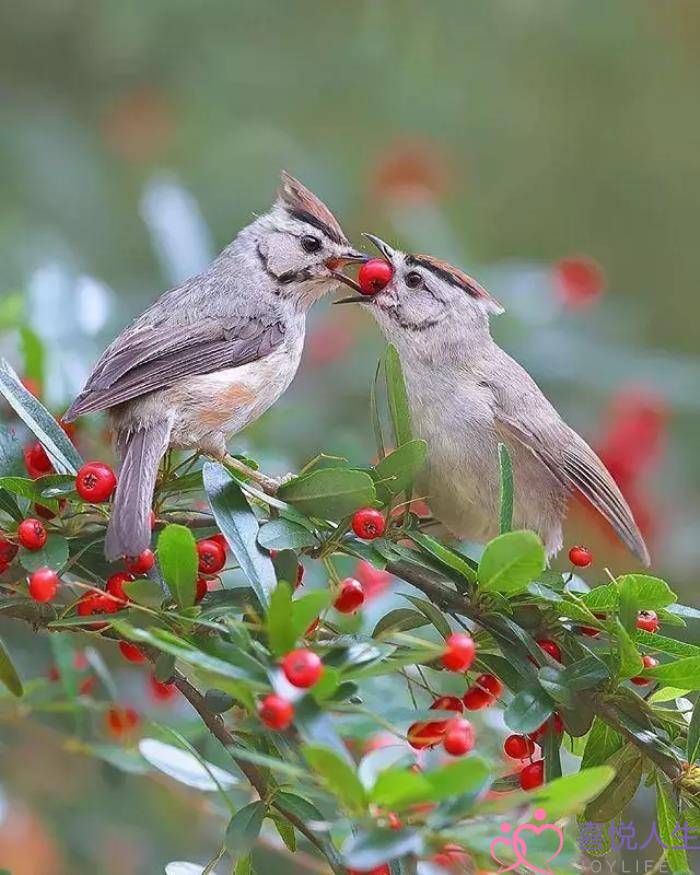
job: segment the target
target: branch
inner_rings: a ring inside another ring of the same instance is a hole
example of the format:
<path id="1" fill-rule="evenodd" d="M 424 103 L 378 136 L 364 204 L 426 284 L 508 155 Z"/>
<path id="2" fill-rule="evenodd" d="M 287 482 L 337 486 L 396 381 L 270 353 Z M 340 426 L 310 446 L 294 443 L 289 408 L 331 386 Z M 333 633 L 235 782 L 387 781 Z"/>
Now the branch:
<path id="1" fill-rule="evenodd" d="M 488 629 L 491 625 L 471 603 L 468 599 L 446 584 L 448 578 L 441 578 L 439 574 L 407 561 L 388 562 L 386 570 L 419 589 L 435 603 L 448 611 L 468 618 Z M 631 743 L 637 747 L 663 771 L 672 782 L 676 782 L 681 776 L 681 766 L 677 759 L 666 753 L 653 743 L 653 737 L 648 741 L 625 725 L 621 719 L 615 706 L 606 701 L 603 695 L 591 694 L 588 698 L 589 705 L 594 714 L 621 734 Z M 518 647 L 518 641 L 511 641 L 512 646 Z"/>

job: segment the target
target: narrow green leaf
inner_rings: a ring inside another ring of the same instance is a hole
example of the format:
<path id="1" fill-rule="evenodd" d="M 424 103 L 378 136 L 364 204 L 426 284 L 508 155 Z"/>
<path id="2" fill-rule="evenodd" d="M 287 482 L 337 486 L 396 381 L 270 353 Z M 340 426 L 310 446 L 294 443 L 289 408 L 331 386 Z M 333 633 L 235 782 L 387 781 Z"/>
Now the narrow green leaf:
<path id="1" fill-rule="evenodd" d="M 696 645 L 663 636 L 655 633 L 651 633 L 641 629 L 636 629 L 633 638 L 636 644 L 644 645 L 656 651 L 683 657 L 700 656 L 700 647 Z"/>
<path id="2" fill-rule="evenodd" d="M 291 586 L 285 581 L 280 581 L 270 598 L 267 615 L 267 630 L 269 645 L 274 655 L 279 657 L 291 650 L 294 646 L 296 635 L 290 621 L 292 610 L 292 593 Z"/>
<path id="3" fill-rule="evenodd" d="M 409 537 L 426 553 L 434 558 L 442 565 L 455 572 L 466 581 L 472 584 L 476 582 L 477 577 L 476 572 L 467 559 L 457 552 L 444 545 L 439 541 L 424 533 L 412 532 Z"/>
<path id="4" fill-rule="evenodd" d="M 140 578 L 135 580 L 124 583 L 123 588 L 125 593 L 129 599 L 137 604 L 153 608 L 157 608 L 162 605 L 164 597 L 163 589 L 157 580 L 146 578 Z"/>
<path id="5" fill-rule="evenodd" d="M 384 363 L 388 403 L 395 439 L 395 444 L 398 448 L 412 440 L 412 427 L 410 409 L 407 392 L 398 351 L 393 344 L 389 344 L 385 352 Z"/>
<path id="6" fill-rule="evenodd" d="M 512 530 L 513 511 L 514 499 L 512 460 L 508 449 L 505 444 L 499 442 L 498 447 L 500 474 L 500 533 L 504 534 Z"/>
<path id="7" fill-rule="evenodd" d="M 693 766 L 700 757 L 700 708 L 696 702 L 688 729 L 688 733 L 686 749 L 687 752 L 686 757 L 687 761 Z"/>
<path id="8" fill-rule="evenodd" d="M 291 624 L 295 637 L 298 638 L 304 634 L 311 624 L 320 614 L 324 610 L 330 605 L 331 595 L 328 590 L 316 590 L 292 601 Z"/>
<path id="9" fill-rule="evenodd" d="M 606 822 L 620 815 L 635 796 L 643 775 L 643 759 L 637 750 L 630 745 L 611 757 L 608 763 L 616 769 L 615 777 L 606 788 L 587 805 L 585 812 L 586 819 L 595 822 Z"/>
<path id="10" fill-rule="evenodd" d="M 581 764 L 581 770 L 586 769 L 606 763 L 611 756 L 623 746 L 623 738 L 620 733 L 610 727 L 597 716 L 594 721 L 586 742 Z"/>
<path id="11" fill-rule="evenodd" d="M 69 548 L 68 541 L 62 536 L 55 534 L 50 534 L 43 548 L 35 551 L 30 551 L 21 546 L 18 554 L 19 560 L 26 571 L 31 573 L 41 568 L 47 567 L 58 572 L 67 562 L 69 555 Z"/>
<path id="12" fill-rule="evenodd" d="M 619 669 L 620 678 L 628 678 L 640 675 L 643 669 L 643 665 L 641 657 L 634 643 L 622 623 L 617 618 L 616 623 L 616 634 L 618 645 Z"/>
<path id="13" fill-rule="evenodd" d="M 659 830 L 659 837 L 666 848 L 666 858 L 672 872 L 678 874 L 690 871 L 686 850 L 682 847 L 678 835 L 674 833 L 681 819 L 681 815 L 669 793 L 663 785 L 661 776 L 657 773 L 655 778 L 657 799 L 657 818 Z"/>
<path id="14" fill-rule="evenodd" d="M 606 681 L 610 676 L 609 668 L 603 661 L 592 653 L 567 666 L 561 673 L 562 682 L 570 689 L 575 691 L 596 688 Z"/>
<path id="15" fill-rule="evenodd" d="M 425 464 L 427 453 L 427 443 L 422 440 L 412 440 L 398 447 L 375 466 L 374 471 L 375 487 L 379 498 L 385 505 L 394 496 L 406 490 L 411 486 L 416 475 Z"/>
<path id="16" fill-rule="evenodd" d="M 206 463 L 203 470 L 204 485 L 216 520 L 244 574 L 253 588 L 262 606 L 267 607 L 271 593 L 276 585 L 276 578 L 273 565 L 267 553 L 259 546 L 257 541 L 260 529 L 257 519 L 247 502 L 240 487 L 223 466 L 216 463 Z"/>
<path id="17" fill-rule="evenodd" d="M 284 844 L 291 853 L 295 853 L 297 847 L 295 830 L 291 823 L 281 816 L 275 814 L 272 818 L 278 833 Z"/>
<path id="18" fill-rule="evenodd" d="M 507 726 L 515 732 L 528 734 L 535 731 L 551 716 L 554 710 L 554 703 L 550 697 L 538 684 L 525 688 L 515 696 L 504 712 L 504 719 Z"/>
<path id="19" fill-rule="evenodd" d="M 252 855 L 247 855 L 249 856 L 239 858 L 235 864 L 234 875 L 253 875 L 253 868 Z"/>
<path id="20" fill-rule="evenodd" d="M 370 870 L 396 859 L 410 854 L 417 855 L 421 853 L 423 846 L 422 838 L 418 832 L 412 829 L 392 830 L 385 830 L 374 828 L 367 830 L 360 829 L 343 845 L 342 854 L 344 861 L 350 869 Z"/>
<path id="21" fill-rule="evenodd" d="M 681 659 L 654 668 L 645 670 L 642 674 L 646 677 L 650 677 L 667 685 L 685 688 L 689 690 L 700 690 L 700 655 Z"/>
<path id="22" fill-rule="evenodd" d="M 172 524 L 162 530 L 158 538 L 157 547 L 158 558 L 163 578 L 179 607 L 188 607 L 194 605 L 198 570 L 198 559 L 195 538 L 189 529 L 183 526 Z"/>
<path id="23" fill-rule="evenodd" d="M 317 542 L 312 532 L 300 524 L 284 518 L 279 518 L 270 521 L 261 526 L 258 536 L 258 544 L 269 551 L 274 550 L 279 551 L 287 549 L 296 550 L 306 547 L 314 547 Z"/>
<path id="24" fill-rule="evenodd" d="M 29 392 L 25 388 L 17 375 L 5 359 L 0 359 L 0 392 L 14 410 L 44 447 L 58 473 L 75 475 L 83 463 L 82 458 L 49 411 Z"/>
<path id="25" fill-rule="evenodd" d="M 43 344 L 36 332 L 27 325 L 23 325 L 20 329 L 20 338 L 24 363 L 24 367 L 23 371 L 25 376 L 37 382 L 40 386 L 44 385 L 45 379 L 45 373 L 44 369 L 45 361 L 45 353 Z"/>
<path id="26" fill-rule="evenodd" d="M 10 656 L 1 639 L 0 641 L 0 680 L 11 693 L 16 697 L 20 697 L 24 694 L 22 683 Z"/>
<path id="27" fill-rule="evenodd" d="M 354 768 L 334 751 L 326 747 L 306 745 L 302 748 L 302 752 L 311 767 L 321 778 L 329 788 L 349 810 L 355 813 L 363 813 L 366 806 L 365 792 Z"/>
<path id="28" fill-rule="evenodd" d="M 448 638 L 452 631 L 448 622 L 442 612 L 437 606 L 425 599 L 418 597 L 402 593 L 403 597 L 412 603 L 435 627 L 445 640 Z"/>
<path id="29" fill-rule="evenodd" d="M 314 471 L 296 478 L 282 486 L 278 493 L 278 497 L 308 516 L 332 520 L 338 520 L 349 515 L 360 508 L 373 505 L 376 500 L 376 491 L 371 477 L 363 471 L 344 468 L 328 468 Z"/>
<path id="30" fill-rule="evenodd" d="M 423 613 L 407 608 L 399 608 L 389 612 L 378 621 L 372 633 L 372 637 L 374 638 L 400 631 L 406 631 L 427 625 L 430 621 Z"/>
<path id="31" fill-rule="evenodd" d="M 380 373 L 381 372 L 383 360 L 381 358 L 377 364 L 374 377 L 370 389 L 370 405 L 372 425 L 377 451 L 377 457 L 381 460 L 386 456 L 386 452 L 378 403 L 377 398 L 377 391 Z"/>
<path id="32" fill-rule="evenodd" d="M 479 564 L 478 575 L 480 590 L 510 593 L 523 589 L 544 570 L 546 563 L 545 550 L 539 537 L 532 531 L 514 531 L 498 536 L 487 545 Z"/>
<path id="33" fill-rule="evenodd" d="M 234 858 L 246 857 L 252 849 L 259 836 L 266 813 L 266 805 L 260 801 L 255 801 L 242 808 L 232 817 L 227 829 L 225 839 L 226 848 Z"/>

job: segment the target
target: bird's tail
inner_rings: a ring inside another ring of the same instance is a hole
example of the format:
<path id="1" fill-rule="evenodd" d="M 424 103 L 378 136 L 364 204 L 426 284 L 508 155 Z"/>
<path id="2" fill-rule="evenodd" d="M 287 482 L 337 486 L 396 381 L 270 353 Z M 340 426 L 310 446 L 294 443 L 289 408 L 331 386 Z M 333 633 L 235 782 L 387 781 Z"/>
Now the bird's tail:
<path id="1" fill-rule="evenodd" d="M 125 556 L 137 555 L 149 547 L 151 539 L 150 514 L 159 464 L 168 446 L 172 425 L 168 420 L 119 434 L 117 444 L 121 465 L 112 513 L 108 527 L 105 544 L 105 556 L 110 562 Z"/>

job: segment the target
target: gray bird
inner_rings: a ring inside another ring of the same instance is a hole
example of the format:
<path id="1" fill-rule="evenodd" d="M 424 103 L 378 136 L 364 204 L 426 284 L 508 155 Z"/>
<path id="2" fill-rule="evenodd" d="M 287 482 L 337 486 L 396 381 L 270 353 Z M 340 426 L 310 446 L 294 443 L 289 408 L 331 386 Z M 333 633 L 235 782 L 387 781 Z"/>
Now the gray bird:
<path id="1" fill-rule="evenodd" d="M 609 472 L 588 444 L 565 423 L 528 373 L 493 341 L 489 328 L 489 315 L 504 312 L 500 304 L 469 275 L 434 257 L 400 252 L 373 235 L 368 235 L 394 270 L 391 280 L 382 291 L 370 297 L 360 294 L 344 301 L 361 303 L 376 319 L 388 340 L 397 347 L 404 371 L 415 432 L 428 443 L 428 462 L 416 486 L 427 499 L 435 516 L 456 536 L 486 543 L 499 532 L 500 482 L 498 444 L 503 441 L 512 455 L 514 483 L 514 526 L 538 532 L 550 556 L 561 550 L 563 539 L 562 526 L 571 493 L 578 491 L 606 518 L 623 542 L 646 565 L 650 564 L 647 548 L 629 507 Z M 358 284 L 345 276 L 345 283 L 360 291 Z"/>
<path id="2" fill-rule="evenodd" d="M 338 284 L 337 269 L 348 263 L 367 259 L 351 248 L 337 220 L 319 198 L 291 176 L 283 172 L 278 197 L 271 210 L 248 225 L 205 271 L 162 295 L 109 346 L 95 366 L 86 385 L 63 419 L 69 422 L 82 415 L 107 410 L 121 464 L 115 499 L 104 548 L 108 560 L 139 554 L 150 545 L 150 512 L 160 460 L 168 448 L 195 450 L 222 460 L 227 457 L 226 440 L 262 415 L 286 391 L 299 365 L 304 341 L 306 313 L 312 304 Z"/>

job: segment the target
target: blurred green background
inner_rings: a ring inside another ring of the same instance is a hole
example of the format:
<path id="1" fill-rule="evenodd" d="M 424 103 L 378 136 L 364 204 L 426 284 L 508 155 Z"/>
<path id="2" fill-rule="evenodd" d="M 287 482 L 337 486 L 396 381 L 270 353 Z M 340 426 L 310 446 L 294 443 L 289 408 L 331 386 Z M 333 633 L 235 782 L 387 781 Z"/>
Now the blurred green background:
<path id="1" fill-rule="evenodd" d="M 445 0 L 432 4 L 410 0 L 206 2 L 26 0 L 4 16 L 0 37 L 0 284 L 5 318 L 21 293 L 27 319 L 47 347 L 44 399 L 60 412 L 106 342 L 157 293 L 196 271 L 272 200 L 281 168 L 299 177 L 325 200 L 354 240 L 366 229 L 407 247 L 445 257 L 477 277 L 508 309 L 493 327 L 505 347 L 530 369 L 565 417 L 598 448 L 624 488 L 648 535 L 656 568 L 692 603 L 698 558 L 700 363 L 697 350 L 697 209 L 700 202 L 700 6 L 692 0 L 556 0 Z M 200 802 L 136 777 L 116 780 L 78 757 L 65 757 L 49 728 L 23 724 L 4 733 L 0 862 L 14 873 L 153 873 L 180 853 L 197 860 L 216 832 Z M 314 313 L 301 372 L 281 403 L 239 441 L 273 472 L 290 471 L 322 449 L 365 461 L 374 453 L 366 398 L 382 341 L 368 316 L 321 304 Z M 616 570 L 633 564 L 585 512 L 574 511 L 567 543 L 586 541 Z M 49 658 L 27 631 L 10 632 L 36 672 Z M 15 331 L 0 337 L 0 351 L 21 367 L 22 355 Z"/>

